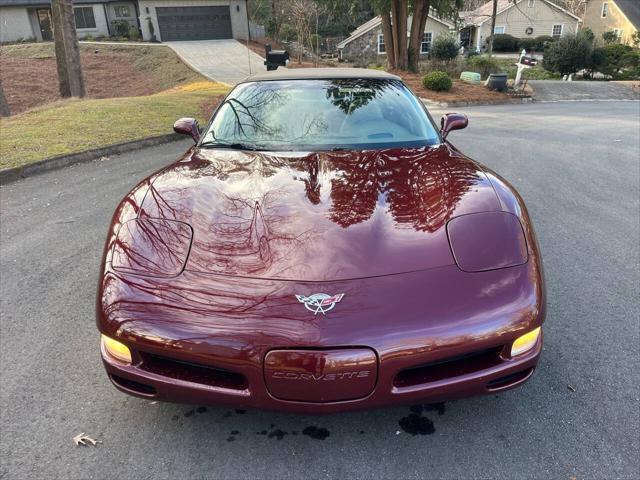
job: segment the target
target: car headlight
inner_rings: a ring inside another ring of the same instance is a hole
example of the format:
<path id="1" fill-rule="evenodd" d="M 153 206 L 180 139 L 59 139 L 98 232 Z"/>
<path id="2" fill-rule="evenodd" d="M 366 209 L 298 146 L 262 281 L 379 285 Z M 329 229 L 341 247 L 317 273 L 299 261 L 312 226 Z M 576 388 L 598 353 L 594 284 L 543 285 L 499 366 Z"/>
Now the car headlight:
<path id="1" fill-rule="evenodd" d="M 511 357 L 517 356 L 530 350 L 534 347 L 537 341 L 541 331 L 541 327 L 538 327 L 533 330 L 519 337 L 513 342 L 511 350 Z"/>
<path id="2" fill-rule="evenodd" d="M 106 352 L 111 356 L 120 361 L 127 363 L 131 363 L 132 359 L 130 350 L 127 346 L 122 343 L 103 334 L 101 334 L 101 342 Z"/>
<path id="3" fill-rule="evenodd" d="M 463 215 L 450 220 L 447 225 L 447 233 L 451 249 L 456 263 L 460 269 L 466 272 L 479 272 L 509 267 L 524 264 L 528 259 L 528 254 L 526 241 L 522 227 L 518 218 L 510 213 L 497 211 L 499 212 L 487 212 Z"/>

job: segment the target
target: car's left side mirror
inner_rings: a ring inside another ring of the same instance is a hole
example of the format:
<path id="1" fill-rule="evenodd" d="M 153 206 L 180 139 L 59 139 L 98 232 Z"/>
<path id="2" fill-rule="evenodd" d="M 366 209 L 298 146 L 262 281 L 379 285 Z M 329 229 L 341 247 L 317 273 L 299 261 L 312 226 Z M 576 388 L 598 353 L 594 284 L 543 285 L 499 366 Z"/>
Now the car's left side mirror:
<path id="1" fill-rule="evenodd" d="M 197 121 L 193 118 L 179 118 L 174 124 L 173 128 L 176 133 L 191 136 L 196 143 L 200 140 L 200 129 Z"/>
<path id="2" fill-rule="evenodd" d="M 465 114 L 455 113 L 448 113 L 443 115 L 441 119 L 441 128 L 440 133 L 444 141 L 446 138 L 450 131 L 462 129 L 466 128 L 468 125 L 468 118 Z"/>

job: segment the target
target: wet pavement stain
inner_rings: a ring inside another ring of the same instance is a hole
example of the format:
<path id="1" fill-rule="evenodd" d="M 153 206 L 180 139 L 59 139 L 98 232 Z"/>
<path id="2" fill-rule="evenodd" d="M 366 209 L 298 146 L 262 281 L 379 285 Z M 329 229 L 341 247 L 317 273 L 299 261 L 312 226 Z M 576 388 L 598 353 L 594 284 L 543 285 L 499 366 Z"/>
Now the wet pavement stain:
<path id="1" fill-rule="evenodd" d="M 267 433 L 267 430 L 264 430 L 256 432 L 257 435 L 267 435 L 268 431 Z"/>
<path id="2" fill-rule="evenodd" d="M 201 414 L 202 413 L 206 412 L 207 410 L 207 408 L 201 406 L 196 409 L 196 412 Z"/>
<path id="3" fill-rule="evenodd" d="M 227 442 L 231 442 L 235 441 L 235 437 L 231 436 L 230 435 L 227 439 Z"/>
<path id="4" fill-rule="evenodd" d="M 301 432 L 305 435 L 317 440 L 324 440 L 330 436 L 330 432 L 326 428 L 313 426 L 308 426 Z"/>
<path id="5" fill-rule="evenodd" d="M 235 409 L 235 413 L 241 415 L 246 414 L 247 410 L 241 409 Z"/>
<path id="6" fill-rule="evenodd" d="M 279 429 L 275 429 L 277 430 L 274 430 L 268 434 L 268 438 L 275 438 L 278 440 L 282 440 L 288 433 Z"/>
<path id="7" fill-rule="evenodd" d="M 186 417 L 190 417 L 194 415 L 195 414 L 195 410 L 190 410 L 184 413 L 185 418 Z"/>
<path id="8" fill-rule="evenodd" d="M 412 436 L 419 435 L 429 435 L 435 432 L 434 424 L 431 420 L 416 413 L 411 413 L 411 414 L 400 419 L 398 423 L 403 431 L 412 435 Z"/>
<path id="9" fill-rule="evenodd" d="M 232 430 L 230 433 L 230 435 L 237 435 L 241 433 L 237 430 Z"/>

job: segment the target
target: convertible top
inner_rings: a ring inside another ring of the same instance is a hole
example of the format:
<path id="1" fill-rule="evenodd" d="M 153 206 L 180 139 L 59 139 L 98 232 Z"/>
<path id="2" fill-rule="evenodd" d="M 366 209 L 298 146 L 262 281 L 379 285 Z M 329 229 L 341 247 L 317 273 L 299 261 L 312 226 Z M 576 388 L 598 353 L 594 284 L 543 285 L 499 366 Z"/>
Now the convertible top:
<path id="1" fill-rule="evenodd" d="M 263 72 L 248 76 L 242 83 L 258 81 L 285 80 L 329 79 L 373 79 L 402 80 L 398 76 L 379 70 L 360 68 L 294 68 L 288 69 L 284 68 L 273 71 Z"/>

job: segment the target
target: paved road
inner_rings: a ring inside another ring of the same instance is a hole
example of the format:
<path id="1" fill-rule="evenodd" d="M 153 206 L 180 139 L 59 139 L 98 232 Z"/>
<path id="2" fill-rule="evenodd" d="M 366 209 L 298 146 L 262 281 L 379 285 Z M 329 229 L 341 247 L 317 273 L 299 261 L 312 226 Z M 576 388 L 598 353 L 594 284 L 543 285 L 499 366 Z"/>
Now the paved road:
<path id="1" fill-rule="evenodd" d="M 632 88 L 632 82 L 609 82 L 587 81 L 577 81 L 567 82 L 559 80 L 531 80 L 528 83 L 534 91 L 533 96 L 536 101 L 553 101 L 566 100 L 581 101 L 604 100 L 640 100 L 640 89 L 635 81 L 636 87 Z"/>
<path id="2" fill-rule="evenodd" d="M 236 40 L 229 39 L 227 40 L 214 40 L 167 42 L 163 43 L 175 51 L 180 58 L 192 68 L 209 78 L 232 85 L 239 83 L 251 73 L 261 72 L 265 71 L 264 59 Z"/>
<path id="3" fill-rule="evenodd" d="M 504 174 L 523 193 L 536 225 L 545 261 L 549 301 L 545 349 L 539 370 L 530 382 L 516 391 L 447 403 L 444 410 L 424 412 L 435 426 L 434 434 L 413 436 L 401 430 L 398 421 L 410 413 L 409 407 L 318 417 L 148 402 L 121 394 L 110 385 L 100 363 L 94 319 L 94 300 L 98 261 L 107 223 L 119 198 L 142 176 L 164 164 L 189 145 L 187 141 L 153 148 L 24 180 L 1 188 L 0 323 L 0 479 L 53 478 L 372 478 L 639 478 L 639 274 L 639 103 L 603 102 L 466 108 L 471 124 L 467 131 L 451 133 L 454 141 L 467 152 Z M 102 441 L 97 447 L 75 447 L 70 438 L 83 431 Z M 330 435 L 322 441 L 302 434 L 309 425 L 327 429 Z"/>

